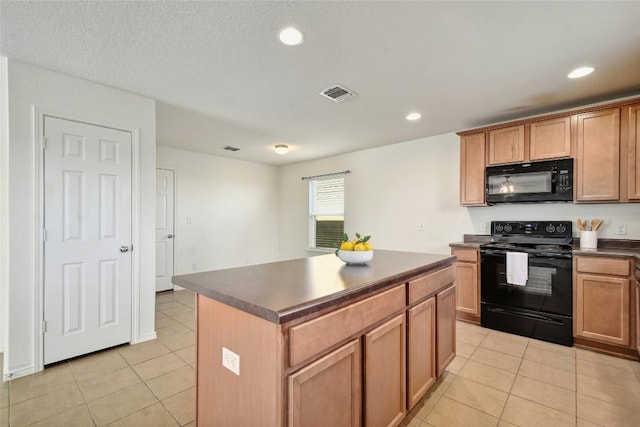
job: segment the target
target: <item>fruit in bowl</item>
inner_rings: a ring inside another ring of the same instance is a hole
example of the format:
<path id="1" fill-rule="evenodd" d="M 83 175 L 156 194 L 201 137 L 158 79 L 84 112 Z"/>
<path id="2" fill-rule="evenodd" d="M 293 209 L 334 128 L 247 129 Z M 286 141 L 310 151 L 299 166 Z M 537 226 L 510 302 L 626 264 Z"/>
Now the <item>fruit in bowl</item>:
<path id="1" fill-rule="evenodd" d="M 356 233 L 356 239 L 350 240 L 348 236 L 345 232 L 341 243 L 336 251 L 336 255 L 344 262 L 348 264 L 364 264 L 370 261 L 373 257 L 373 247 L 369 241 L 371 236 L 366 236 L 362 237 L 359 233 Z"/>

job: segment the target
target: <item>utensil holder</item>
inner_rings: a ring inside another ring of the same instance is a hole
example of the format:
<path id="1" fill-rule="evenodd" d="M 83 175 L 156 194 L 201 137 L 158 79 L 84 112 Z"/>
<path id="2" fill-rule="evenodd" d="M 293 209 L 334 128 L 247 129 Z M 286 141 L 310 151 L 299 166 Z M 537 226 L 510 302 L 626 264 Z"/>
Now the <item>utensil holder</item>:
<path id="1" fill-rule="evenodd" d="M 597 249 L 597 231 L 580 231 L 580 249 Z"/>

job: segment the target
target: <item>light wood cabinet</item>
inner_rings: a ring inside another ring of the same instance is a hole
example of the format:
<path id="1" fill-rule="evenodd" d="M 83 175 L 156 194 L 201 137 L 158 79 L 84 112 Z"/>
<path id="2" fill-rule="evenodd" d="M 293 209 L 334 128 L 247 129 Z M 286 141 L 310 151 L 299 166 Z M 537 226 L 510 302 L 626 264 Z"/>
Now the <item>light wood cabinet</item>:
<path id="1" fill-rule="evenodd" d="M 470 320 L 479 323 L 480 309 L 480 281 L 479 250 L 470 248 L 452 248 L 452 254 L 458 258 L 456 265 L 456 303 L 457 317 L 466 320 Z"/>
<path id="2" fill-rule="evenodd" d="M 534 161 L 551 159 L 571 156 L 570 117 L 563 117 L 554 119 L 531 123 L 529 126 L 529 160 Z"/>
<path id="3" fill-rule="evenodd" d="M 408 310 L 407 317 L 407 350 L 408 354 L 407 361 L 407 398 L 408 408 L 413 408 L 426 393 L 436 380 L 436 332 L 435 328 L 436 322 L 436 297 L 432 297 Z"/>
<path id="4" fill-rule="evenodd" d="M 591 257 L 579 256 L 575 258 L 574 308 L 575 326 L 574 335 L 599 342 L 624 346 L 630 346 L 630 299 L 629 260 L 620 258 Z"/>
<path id="5" fill-rule="evenodd" d="M 636 276 L 636 282 L 635 299 L 636 303 L 635 305 L 636 313 L 635 311 L 636 325 L 636 350 L 639 356 L 640 354 L 640 277 Z"/>
<path id="6" fill-rule="evenodd" d="M 455 358 L 456 344 L 456 324 L 456 303 L 455 286 L 452 286 L 436 294 L 436 319 L 437 331 L 436 340 L 437 354 L 436 361 L 437 371 L 437 376 L 441 375 L 449 364 Z"/>
<path id="7" fill-rule="evenodd" d="M 640 202 L 640 105 L 637 98 L 608 104 L 577 109 L 536 118 L 516 120 L 508 123 L 483 127 L 460 132 L 460 206 L 486 206 L 484 170 L 487 166 L 514 163 L 541 161 L 569 157 L 574 159 L 574 203 L 615 203 Z"/>
<path id="8" fill-rule="evenodd" d="M 398 426 L 406 414 L 406 366 L 405 317 L 403 313 L 364 335 L 364 377 L 365 381 L 364 404 L 364 422 L 367 427 L 379 427 Z M 325 425 L 334 425 L 323 420 Z"/>
<path id="9" fill-rule="evenodd" d="M 577 115 L 577 151 L 574 171 L 576 188 L 575 200 L 579 202 L 619 201 L 620 197 L 620 109 L 611 109 Z"/>
<path id="10" fill-rule="evenodd" d="M 311 312 L 283 323 L 277 323 L 196 293 L 197 324 L 196 416 L 198 425 L 341 426 L 398 426 L 405 417 L 411 405 L 415 405 L 436 380 L 436 359 L 441 373 L 455 356 L 455 294 L 455 269 L 450 258 L 438 256 L 446 265 L 416 276 L 405 273 L 397 284 L 350 303 L 341 300 L 336 307 L 325 307 L 319 312 Z M 223 366 L 223 347 L 238 355 L 240 364 L 239 374 Z M 445 323 L 438 328 L 438 319 Z M 409 397 L 407 387 L 412 388 Z"/>
<path id="11" fill-rule="evenodd" d="M 525 159 L 525 129 L 524 125 L 519 125 L 493 130 L 489 132 L 488 165 L 494 165 L 506 163 L 523 162 Z"/>
<path id="12" fill-rule="evenodd" d="M 288 425 L 293 427 L 306 426 L 314 427 L 335 426 L 355 427 L 361 425 L 361 366 L 360 341 L 356 339 L 320 359 L 290 376 L 288 381 L 289 391 L 288 405 L 289 409 L 289 420 Z"/>
<path id="13" fill-rule="evenodd" d="M 462 206 L 485 205 L 485 158 L 486 154 L 485 139 L 485 133 L 478 133 L 461 137 L 460 150 L 460 203 Z"/>
<path id="14" fill-rule="evenodd" d="M 637 201 L 640 200 L 640 105 L 633 105 L 628 108 L 628 157 L 626 173 L 627 175 L 628 199 Z"/>

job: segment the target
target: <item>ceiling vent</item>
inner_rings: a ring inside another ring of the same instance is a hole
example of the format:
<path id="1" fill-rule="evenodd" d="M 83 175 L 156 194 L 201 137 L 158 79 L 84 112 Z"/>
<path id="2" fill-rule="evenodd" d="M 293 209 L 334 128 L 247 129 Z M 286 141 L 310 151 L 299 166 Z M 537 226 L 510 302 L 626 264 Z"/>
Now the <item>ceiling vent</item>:
<path id="1" fill-rule="evenodd" d="M 230 151 L 235 152 L 240 150 L 240 148 L 234 147 L 228 145 L 224 147 L 224 150 L 226 150 Z"/>
<path id="2" fill-rule="evenodd" d="M 341 85 L 335 85 L 331 87 L 319 93 L 319 94 L 332 100 L 336 102 L 341 102 L 357 94 Z"/>

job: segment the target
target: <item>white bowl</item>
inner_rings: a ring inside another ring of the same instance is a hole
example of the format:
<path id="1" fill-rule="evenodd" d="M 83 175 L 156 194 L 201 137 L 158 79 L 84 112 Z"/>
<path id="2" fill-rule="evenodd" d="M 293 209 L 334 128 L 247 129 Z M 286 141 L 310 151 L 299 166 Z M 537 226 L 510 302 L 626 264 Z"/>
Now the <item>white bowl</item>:
<path id="1" fill-rule="evenodd" d="M 367 251 L 350 251 L 338 250 L 338 257 L 344 262 L 348 264 L 364 264 L 370 261 L 373 257 L 373 250 Z"/>

